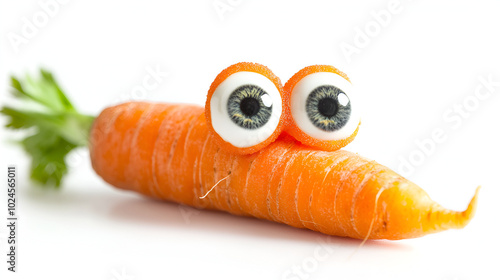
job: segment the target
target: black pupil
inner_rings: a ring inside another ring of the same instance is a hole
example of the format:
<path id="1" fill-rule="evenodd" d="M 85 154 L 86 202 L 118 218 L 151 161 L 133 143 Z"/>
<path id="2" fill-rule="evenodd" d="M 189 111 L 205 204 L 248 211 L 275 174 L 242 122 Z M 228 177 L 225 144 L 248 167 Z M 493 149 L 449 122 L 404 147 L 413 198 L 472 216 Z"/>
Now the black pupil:
<path id="1" fill-rule="evenodd" d="M 319 113 L 323 115 L 323 116 L 330 117 L 334 116 L 337 112 L 338 108 L 337 101 L 332 98 L 329 97 L 321 99 L 318 103 L 318 109 Z"/>
<path id="2" fill-rule="evenodd" d="M 250 97 L 246 97 L 248 98 L 244 98 L 240 103 L 240 108 L 242 112 L 246 115 L 250 117 L 255 115 L 259 112 L 260 108 L 260 105 L 258 100 L 254 98 Z"/>

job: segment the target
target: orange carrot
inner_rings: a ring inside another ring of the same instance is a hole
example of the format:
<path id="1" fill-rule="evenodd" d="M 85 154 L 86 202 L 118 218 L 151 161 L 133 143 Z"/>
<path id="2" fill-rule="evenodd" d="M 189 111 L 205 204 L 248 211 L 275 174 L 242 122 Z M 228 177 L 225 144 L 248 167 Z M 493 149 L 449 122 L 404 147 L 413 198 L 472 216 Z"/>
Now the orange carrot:
<path id="1" fill-rule="evenodd" d="M 467 209 L 461 212 L 446 209 L 435 202 L 419 187 L 388 168 L 351 152 L 339 150 L 354 138 L 359 128 L 359 120 L 355 118 L 353 103 L 349 96 L 347 75 L 330 66 L 311 66 L 299 71 L 283 88 L 277 77 L 266 67 L 251 63 L 238 63 L 221 72 L 210 88 L 205 109 L 195 105 L 163 104 L 129 102 L 105 109 L 94 121 L 90 130 L 89 146 L 92 165 L 97 174 L 113 186 L 152 197 L 205 209 L 212 209 L 284 223 L 299 228 L 306 228 L 327 234 L 362 239 L 388 239 L 393 240 L 417 237 L 453 228 L 463 228 L 472 218 L 476 209 L 478 188 Z M 331 79 L 343 85 L 338 87 L 323 84 Z M 313 85 L 316 99 L 308 91 Z M 297 119 L 307 113 L 310 120 Z M 338 112 L 345 112 L 342 117 L 334 118 Z M 307 98 L 307 104 L 297 103 Z M 222 119 L 228 127 L 219 125 Z M 314 85 L 315 78 L 322 83 Z M 338 98 L 336 105 L 330 102 Z M 229 104 L 232 99 L 236 107 Z M 234 97 L 235 92 L 242 95 Z"/>
<path id="2" fill-rule="evenodd" d="M 450 211 L 433 202 L 423 190 L 386 167 L 350 152 L 340 150 L 330 152 L 315 150 L 301 144 L 288 135 L 283 135 L 264 149 L 249 155 L 234 155 L 220 149 L 215 140 L 208 131 L 201 107 L 176 107 L 181 105 L 128 103 L 105 109 L 95 121 L 91 136 L 91 156 L 94 169 L 104 180 L 117 187 L 138 192 L 157 198 L 202 208 L 222 210 L 233 214 L 251 216 L 283 223 L 296 227 L 310 229 L 333 235 L 375 239 L 399 239 L 416 237 L 447 229 L 464 227 L 473 216 L 477 197 L 473 198 L 466 211 L 460 212 Z M 127 134 L 139 137 L 142 124 L 150 123 L 159 113 L 164 117 L 162 123 L 148 126 L 150 136 L 139 144 L 136 138 L 120 141 Z M 131 157 L 127 160 L 121 156 L 127 150 L 139 150 L 144 154 L 144 161 Z M 215 183 L 226 175 L 230 176 L 204 198 L 200 199 Z M 138 120 L 136 114 L 142 115 Z M 122 115 L 118 119 L 115 114 Z M 166 129 L 171 133 L 163 133 Z"/>

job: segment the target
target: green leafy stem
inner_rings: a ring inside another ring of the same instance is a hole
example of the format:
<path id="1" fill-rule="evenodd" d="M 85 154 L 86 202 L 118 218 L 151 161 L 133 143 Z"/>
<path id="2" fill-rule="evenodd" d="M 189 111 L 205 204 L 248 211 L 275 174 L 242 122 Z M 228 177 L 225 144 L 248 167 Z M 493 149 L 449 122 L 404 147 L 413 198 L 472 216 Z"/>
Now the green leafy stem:
<path id="1" fill-rule="evenodd" d="M 68 171 L 66 156 L 74 149 L 78 147 L 84 147 L 88 145 L 89 134 L 94 118 L 93 116 L 85 115 L 78 112 L 62 90 L 50 72 L 41 69 L 39 78 L 34 78 L 28 75 L 23 81 L 15 77 L 11 77 L 12 92 L 18 102 L 18 106 L 3 106 L 0 113 L 8 117 L 7 128 L 24 131 L 25 138 L 19 141 L 22 147 L 31 158 L 31 179 L 45 186 L 60 187 L 62 178 Z"/>

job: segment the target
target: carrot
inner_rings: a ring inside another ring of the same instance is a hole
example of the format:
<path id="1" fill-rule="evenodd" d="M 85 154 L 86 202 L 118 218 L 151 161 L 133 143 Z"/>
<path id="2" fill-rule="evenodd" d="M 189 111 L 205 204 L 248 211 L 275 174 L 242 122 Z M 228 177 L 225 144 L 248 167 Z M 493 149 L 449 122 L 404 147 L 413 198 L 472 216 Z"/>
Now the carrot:
<path id="1" fill-rule="evenodd" d="M 331 152 L 313 150 L 284 134 L 264 149 L 252 155 L 233 155 L 221 150 L 209 133 L 203 117 L 195 118 L 204 112 L 202 108 L 183 108 L 183 114 L 170 114 L 177 107 L 170 105 L 159 105 L 163 110 L 152 109 L 150 114 L 142 113 L 142 118 L 137 120 L 134 113 L 149 105 L 145 103 L 127 103 L 104 110 L 96 120 L 91 135 L 91 157 L 94 169 L 104 180 L 117 187 L 142 193 L 157 198 L 202 208 L 222 210 L 233 214 L 251 216 L 283 223 L 300 228 L 306 228 L 333 235 L 375 239 L 398 239 L 411 238 L 452 228 L 462 228 L 471 219 L 476 205 L 476 195 L 464 212 L 456 212 L 447 210 L 432 201 L 423 190 L 386 167 L 350 152 L 340 150 Z M 149 138 L 144 149 L 140 146 L 131 146 L 138 141 L 133 138 L 118 145 L 104 144 L 105 139 L 119 138 L 126 134 L 141 135 L 136 133 L 138 123 L 147 123 L 157 116 L 152 112 L 166 112 L 161 126 L 156 126 L 151 134 L 165 136 Z M 156 142 L 152 154 L 161 155 L 162 159 L 145 163 L 108 156 L 122 154 L 124 150 L 140 149 L 149 156 L 151 142 Z M 112 113 L 121 114 L 108 131 L 98 129 L 109 125 L 108 121 Z M 227 174 L 229 179 L 222 182 L 204 199 L 199 198 Z M 163 175 L 137 177 L 143 172 L 152 172 L 147 170 L 163 170 Z M 171 137 L 160 132 L 169 129 L 173 124 L 180 130 Z M 178 153 L 171 155 L 172 145 L 176 145 Z M 170 145 L 157 145 L 165 142 L 169 138 Z M 128 171 L 128 176 L 122 177 Z M 155 192 L 158 187 L 161 191 Z"/>
<path id="2" fill-rule="evenodd" d="M 276 113 L 279 118 L 272 129 L 258 136 L 259 143 L 231 143 L 232 139 L 218 135 L 211 122 L 217 121 L 208 110 L 213 104 L 207 100 L 206 108 L 190 105 L 131 102 L 107 108 L 92 122 L 88 144 L 93 168 L 105 181 L 118 188 L 137 192 L 147 196 L 200 208 L 219 210 L 237 215 L 250 216 L 282 223 L 299 228 L 305 228 L 331 235 L 344 236 L 360 239 L 388 239 L 393 240 L 417 237 L 453 228 L 463 228 L 472 218 L 476 209 L 478 189 L 465 211 L 452 211 L 444 208 L 435 202 L 419 187 L 388 168 L 358 155 L 337 148 L 350 142 L 358 130 L 359 123 L 355 123 L 345 138 L 315 139 L 303 132 L 292 116 L 291 106 L 285 105 Z M 294 88 L 306 72 L 323 71 L 337 73 L 330 67 L 312 67 L 298 73 L 301 78 L 293 78 L 283 89 L 271 73 L 260 65 L 241 63 L 222 72 L 210 89 L 209 97 L 217 95 L 217 88 L 224 80 L 241 71 L 261 74 L 271 80 L 270 86 L 275 85 L 278 95 L 284 100 L 291 100 Z M 255 120 L 249 118 L 241 121 L 246 124 Z"/>

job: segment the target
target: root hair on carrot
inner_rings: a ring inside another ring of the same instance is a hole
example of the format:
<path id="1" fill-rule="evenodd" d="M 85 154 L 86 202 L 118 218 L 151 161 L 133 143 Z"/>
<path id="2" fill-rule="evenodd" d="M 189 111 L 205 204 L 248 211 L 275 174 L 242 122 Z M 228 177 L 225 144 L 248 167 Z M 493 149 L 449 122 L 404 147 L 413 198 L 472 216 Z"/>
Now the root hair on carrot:
<path id="1" fill-rule="evenodd" d="M 384 191 L 388 189 L 388 188 L 384 186 L 378 192 L 375 198 L 374 209 L 372 218 L 368 231 L 366 235 L 362 241 L 359 245 L 349 257 L 348 259 L 350 260 L 366 242 L 368 240 L 371 233 L 373 229 L 374 223 L 377 216 L 377 212 L 378 202 L 381 195 Z"/>
<path id="2" fill-rule="evenodd" d="M 228 175 L 221 179 L 213 186 L 211 188 L 206 194 L 198 198 L 200 199 L 204 199 L 217 185 L 226 179 L 231 175 L 229 173 Z"/>

